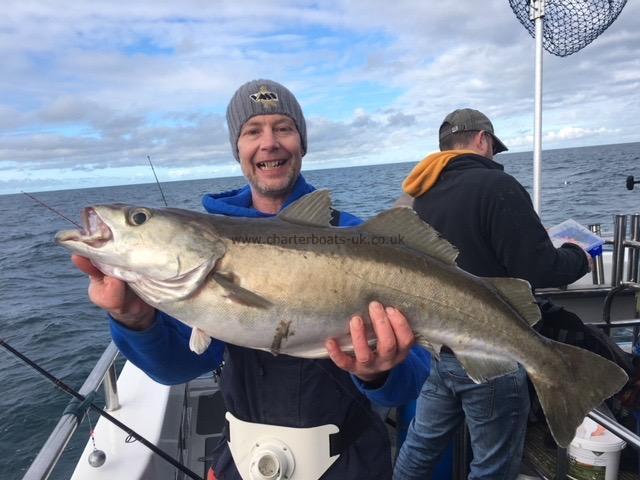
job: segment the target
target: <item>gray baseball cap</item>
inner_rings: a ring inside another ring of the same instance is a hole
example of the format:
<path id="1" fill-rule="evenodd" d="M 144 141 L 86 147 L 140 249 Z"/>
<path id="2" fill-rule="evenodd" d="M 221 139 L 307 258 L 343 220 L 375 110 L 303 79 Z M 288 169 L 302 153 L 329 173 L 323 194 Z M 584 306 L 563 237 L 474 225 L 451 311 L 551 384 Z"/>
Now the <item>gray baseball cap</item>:
<path id="1" fill-rule="evenodd" d="M 488 117 L 481 112 L 473 109 L 466 108 L 464 109 L 457 109 L 446 116 L 441 125 L 439 131 L 439 137 L 441 141 L 450 135 L 454 133 L 466 131 L 484 131 L 490 134 L 494 140 L 493 153 L 496 154 L 509 150 L 504 144 L 494 133 L 494 129 L 492 124 Z"/>
<path id="2" fill-rule="evenodd" d="M 300 135 L 303 152 L 307 152 L 307 138 L 305 118 L 296 97 L 284 86 L 271 80 L 259 79 L 244 83 L 234 94 L 228 105 L 226 114 L 229 133 L 229 138 L 234 156 L 239 161 L 237 144 L 242 126 L 251 118 L 258 115 L 281 114 L 290 117 L 294 122 Z"/>

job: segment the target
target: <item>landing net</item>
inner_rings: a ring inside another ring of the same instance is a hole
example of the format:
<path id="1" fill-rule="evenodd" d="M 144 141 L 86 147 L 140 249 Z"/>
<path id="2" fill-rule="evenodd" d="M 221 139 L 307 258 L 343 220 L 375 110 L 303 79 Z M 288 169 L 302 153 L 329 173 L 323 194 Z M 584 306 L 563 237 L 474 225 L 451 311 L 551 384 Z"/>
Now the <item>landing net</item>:
<path id="1" fill-rule="evenodd" d="M 548 52 L 561 57 L 570 55 L 580 50 L 593 41 L 611 25 L 619 15 L 627 0 L 545 0 L 544 5 L 543 30 L 543 46 Z M 529 32 L 535 38 L 535 22 L 530 17 L 531 0 L 509 0 L 510 6 L 520 22 Z"/>

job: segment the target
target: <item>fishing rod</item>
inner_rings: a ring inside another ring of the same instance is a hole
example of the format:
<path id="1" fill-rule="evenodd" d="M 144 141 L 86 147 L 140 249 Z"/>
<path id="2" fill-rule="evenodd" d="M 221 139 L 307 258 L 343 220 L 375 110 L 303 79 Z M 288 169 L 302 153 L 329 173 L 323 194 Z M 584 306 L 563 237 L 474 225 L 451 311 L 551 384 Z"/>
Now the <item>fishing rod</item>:
<path id="1" fill-rule="evenodd" d="M 45 377 L 66 393 L 80 401 L 84 405 L 90 408 L 144 445 L 158 455 L 189 477 L 198 480 L 203 480 L 201 477 L 184 465 L 179 462 L 135 431 L 112 416 L 96 405 L 84 396 L 66 384 L 10 345 L 0 337 L 0 345 Z M 21 191 L 24 194 L 42 206 L 76 226 L 82 231 L 83 227 L 60 212 L 27 192 Z M 151 167 L 157 184 L 163 199 L 165 206 L 168 206 L 167 201 L 150 158 L 147 154 L 147 158 Z"/>
<path id="2" fill-rule="evenodd" d="M 163 191 L 160 183 L 157 176 L 149 155 L 147 155 L 147 158 L 150 165 L 156 181 L 158 187 L 162 196 L 162 197 L 165 207 L 169 207 L 167 202 Z"/>
<path id="3" fill-rule="evenodd" d="M 33 195 L 24 191 L 20 191 L 22 193 L 30 198 L 42 206 L 43 206 L 64 219 L 76 226 L 81 230 L 83 230 L 83 227 L 60 212 L 52 207 L 48 205 Z M 165 207 L 168 207 L 168 204 L 162 188 L 157 176 L 149 155 L 147 155 L 148 161 L 154 175 L 155 180 L 161 194 Z"/>
<path id="4" fill-rule="evenodd" d="M 30 194 L 26 192 L 22 191 L 20 192 L 24 194 L 39 204 L 43 206 L 59 216 L 63 218 L 76 226 L 80 229 L 81 229 L 82 231 L 83 227 L 74 221 L 70 219 L 60 212 L 46 204 L 31 194 Z"/>
<path id="5" fill-rule="evenodd" d="M 168 462 L 189 477 L 195 480 L 203 480 L 201 477 L 184 465 L 179 462 L 152 443 L 105 411 L 91 402 L 87 402 L 87 406 L 91 408 L 103 417 L 131 436 Z M 70 387 L 61 380 L 43 368 L 7 343 L 4 339 L 0 337 L 0 345 L 45 377 L 66 393 L 72 396 L 82 402 L 86 402 L 86 397 Z"/>

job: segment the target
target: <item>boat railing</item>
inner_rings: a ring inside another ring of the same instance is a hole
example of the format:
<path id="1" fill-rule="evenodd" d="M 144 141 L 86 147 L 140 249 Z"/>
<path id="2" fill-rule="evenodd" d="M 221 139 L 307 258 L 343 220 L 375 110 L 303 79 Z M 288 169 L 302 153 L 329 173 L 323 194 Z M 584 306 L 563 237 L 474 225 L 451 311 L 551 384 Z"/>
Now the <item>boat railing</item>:
<path id="1" fill-rule="evenodd" d="M 638 274 L 640 258 L 640 214 L 630 215 L 630 238 L 627 240 L 627 215 L 616 215 L 614 221 L 614 230 L 612 260 L 611 289 L 607 294 L 604 301 L 602 318 L 605 325 L 605 330 L 608 334 L 612 325 L 611 318 L 611 308 L 614 297 L 623 292 L 631 291 L 635 293 L 636 298 L 640 298 L 640 283 L 638 283 Z M 633 335 L 633 343 L 634 349 L 638 343 L 639 325 L 635 324 Z M 636 300 L 634 311 L 636 320 L 640 318 L 640 307 Z M 624 272 L 625 258 L 627 265 L 626 278 Z"/>
<path id="2" fill-rule="evenodd" d="M 627 240 L 627 215 L 616 215 L 614 222 L 613 257 L 611 286 L 615 287 L 621 284 L 623 281 L 625 254 L 627 254 L 627 267 L 626 283 L 638 283 L 638 266 L 640 258 L 640 214 L 635 214 L 630 216 L 630 238 Z"/>
<path id="3" fill-rule="evenodd" d="M 39 480 L 48 478 L 69 441 L 82 421 L 86 410 L 79 401 L 74 399 L 69 404 L 52 432 L 25 474 L 22 480 Z M 92 395 L 103 385 L 105 396 L 105 410 L 110 411 L 117 410 L 119 405 L 116 380 L 117 376 L 116 372 L 115 361 L 118 355 L 118 349 L 112 341 L 107 347 L 78 392 L 85 397 Z"/>
<path id="4" fill-rule="evenodd" d="M 605 241 L 605 244 L 612 246 L 612 255 L 613 259 L 611 277 L 610 283 L 612 287 L 616 287 L 625 281 L 624 274 L 625 254 L 627 261 L 627 269 L 626 282 L 638 283 L 639 273 L 640 251 L 640 214 L 634 214 L 630 215 L 615 215 L 613 237 Z M 606 282 L 602 256 L 600 255 L 594 258 L 594 263 L 592 271 L 593 285 L 604 285 Z M 588 228 L 598 236 L 603 237 L 601 224 L 591 224 Z M 627 240 L 627 226 L 628 222 L 630 226 L 629 231 L 629 237 Z"/>
<path id="5" fill-rule="evenodd" d="M 606 286 L 602 257 L 601 255 L 594 259 L 593 282 L 597 287 L 555 292 L 557 296 L 566 295 L 576 297 L 587 296 L 599 293 L 605 295 L 602 313 L 602 322 L 590 323 L 590 325 L 602 328 L 609 335 L 612 328 L 633 328 L 632 350 L 636 352 L 640 344 L 639 338 L 640 324 L 640 285 L 638 281 L 640 257 L 640 214 L 628 215 L 615 215 L 613 239 L 604 242 L 612 247 L 612 260 L 610 286 Z M 587 416 L 635 448 L 640 452 L 640 436 L 623 426 L 614 419 L 597 409 L 593 409 Z M 616 295 L 634 293 L 636 300 L 634 304 L 634 318 L 619 320 L 611 320 L 611 311 L 613 299 Z M 567 478 L 568 468 L 568 458 L 566 450 L 558 447 L 556 458 L 556 468 L 553 476 L 554 480 L 563 480 Z M 546 479 L 544 472 L 535 465 L 529 464 L 540 478 Z M 600 224 L 589 226 L 590 230 L 600 236 L 601 232 Z M 627 218 L 630 218 L 629 238 L 627 238 Z M 627 266 L 626 275 L 624 271 L 625 261 Z"/>

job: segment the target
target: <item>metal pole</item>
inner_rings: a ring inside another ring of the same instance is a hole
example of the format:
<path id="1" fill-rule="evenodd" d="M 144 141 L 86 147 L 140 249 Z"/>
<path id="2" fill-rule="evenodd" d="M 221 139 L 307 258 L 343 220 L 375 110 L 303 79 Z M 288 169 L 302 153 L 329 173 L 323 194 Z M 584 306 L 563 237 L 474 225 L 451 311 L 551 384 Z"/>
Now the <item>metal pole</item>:
<path id="1" fill-rule="evenodd" d="M 630 248 L 629 252 L 627 276 L 628 281 L 633 282 L 638 282 L 638 274 L 640 255 L 640 251 L 636 248 Z M 630 239 L 634 242 L 640 241 L 640 214 L 631 214 Z"/>
<path id="2" fill-rule="evenodd" d="M 31 464 L 28 470 L 24 475 L 23 480 L 39 480 L 48 478 L 69 440 L 79 425 L 77 417 L 69 414 L 62 417 L 41 449 L 35 460 Z M 106 373 L 118 354 L 118 349 L 112 341 L 105 350 L 80 389 L 79 393 L 84 396 L 97 389 L 102 381 Z"/>
<path id="3" fill-rule="evenodd" d="M 603 426 L 612 433 L 627 442 L 637 447 L 640 446 L 640 437 L 626 428 L 597 409 L 593 409 L 586 415 L 599 424 Z"/>
<path id="4" fill-rule="evenodd" d="M 612 257 L 612 271 L 611 286 L 615 287 L 621 284 L 622 279 L 625 254 L 625 248 L 624 244 L 626 236 L 626 226 L 627 220 L 626 215 L 615 215 L 614 226 L 613 254 Z"/>
<path id="5" fill-rule="evenodd" d="M 601 254 L 593 258 L 594 262 L 594 266 L 592 272 L 592 277 L 594 285 L 604 285 L 605 283 L 604 267 L 603 262 L 603 255 Z M 598 236 L 602 236 L 601 228 L 601 224 L 592 224 L 588 226 L 588 227 L 591 232 Z"/>
<path id="6" fill-rule="evenodd" d="M 115 363 L 112 363 L 109 369 L 104 378 L 103 385 L 105 396 L 105 409 L 108 411 L 114 411 L 120 408 L 118 393 L 117 388 L 117 375 Z"/>
<path id="7" fill-rule="evenodd" d="M 200 476 L 142 436 L 92 402 L 91 397 L 83 395 L 69 386 L 0 338 L 0 345 L 19 358 L 48 379 L 63 391 L 81 402 L 79 405 L 84 405 L 85 408 L 90 408 L 155 453 L 189 477 L 198 480 L 204 480 Z M 69 434 L 63 437 L 56 433 L 58 426 L 56 429 L 34 461 L 22 480 L 42 480 L 48 477 L 64 447 L 86 412 L 77 412 L 77 407 L 73 406 L 75 411 L 63 415 L 58 425 L 65 425 L 66 419 L 71 418 L 75 421 Z M 93 377 L 98 368 L 109 351 L 114 349 L 117 355 L 116 346 L 111 342 L 89 376 Z M 51 466 L 43 462 L 45 458 L 50 458 L 61 442 L 63 443 Z M 102 374 L 91 393 L 92 394 L 100 383 L 113 360 L 106 366 L 101 368 Z M 53 438 L 57 443 L 48 449 L 49 442 Z M 83 386 L 83 389 L 89 382 L 89 377 Z M 44 467 L 47 469 L 38 471 Z"/>
<path id="8" fill-rule="evenodd" d="M 542 99 L 543 33 L 544 0 L 531 0 L 530 19 L 535 21 L 535 40 L 536 44 L 535 53 L 535 95 L 534 118 L 534 152 L 533 183 L 533 201 L 534 207 L 539 216 L 541 215 L 541 162 L 542 140 Z"/>
<path id="9" fill-rule="evenodd" d="M 567 449 L 565 448 L 558 447 L 556 453 L 556 463 L 555 480 L 564 480 L 567 478 L 568 468 L 568 462 Z"/>

